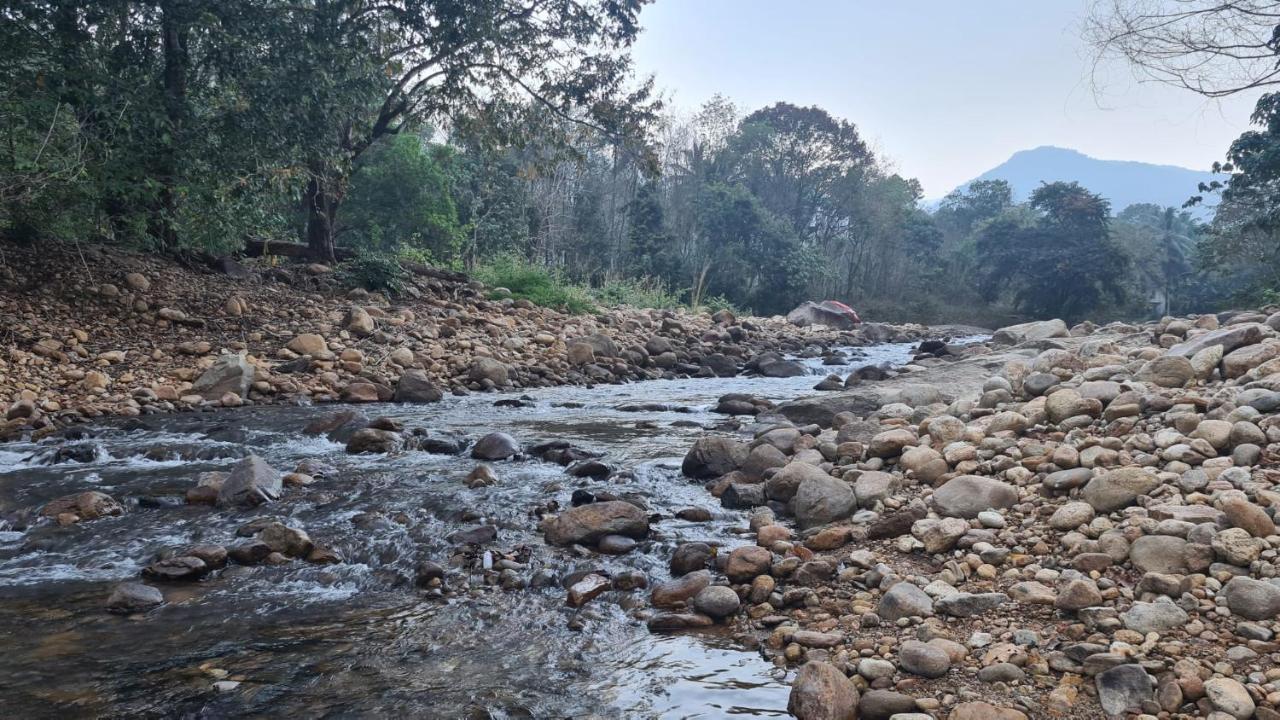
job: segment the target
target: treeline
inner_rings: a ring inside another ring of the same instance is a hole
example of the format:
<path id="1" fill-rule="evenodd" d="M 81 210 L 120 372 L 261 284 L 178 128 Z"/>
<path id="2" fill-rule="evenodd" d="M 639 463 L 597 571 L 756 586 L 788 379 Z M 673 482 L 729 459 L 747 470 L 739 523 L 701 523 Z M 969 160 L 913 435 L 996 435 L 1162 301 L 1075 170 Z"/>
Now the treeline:
<path id="1" fill-rule="evenodd" d="M 902 177 L 870 149 L 854 124 L 818 108 L 781 103 L 747 112 L 718 96 L 691 115 L 668 112 L 631 70 L 626 50 L 638 31 L 639 0 L 304 1 L 108 0 L 97 2 L 17 2 L 0 9 L 0 223 L 6 236 L 26 243 L 55 238 L 123 243 L 164 252 L 229 252 L 303 242 L 318 260 L 354 258 L 347 272 L 371 285 L 393 289 L 398 265 L 408 259 L 478 271 L 493 284 L 540 286 L 540 297 L 570 304 L 547 284 L 621 288 L 612 300 L 734 306 L 765 314 L 784 312 L 805 299 L 838 298 L 878 319 L 995 322 L 1020 316 L 1133 316 L 1206 309 L 1226 300 L 1252 264 L 1226 253 L 1226 224 L 1207 230 L 1180 209 L 1136 206 L 1114 213 L 1104 200 L 1073 184 L 1049 183 L 1019 203 L 1005 182 L 976 183 L 926 210 L 918 181 Z"/>

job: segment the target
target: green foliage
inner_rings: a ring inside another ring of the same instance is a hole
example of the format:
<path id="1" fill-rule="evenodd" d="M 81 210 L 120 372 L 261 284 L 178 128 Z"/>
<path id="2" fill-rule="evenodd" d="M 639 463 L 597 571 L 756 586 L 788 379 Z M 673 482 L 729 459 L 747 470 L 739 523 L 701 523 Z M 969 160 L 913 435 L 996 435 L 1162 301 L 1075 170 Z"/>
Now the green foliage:
<path id="1" fill-rule="evenodd" d="M 672 309 L 684 306 L 677 294 L 672 293 L 661 280 L 651 277 L 617 278 L 606 281 L 598 287 L 591 288 L 587 291 L 594 300 L 602 305 L 609 306 L 625 305 L 640 308 Z"/>
<path id="2" fill-rule="evenodd" d="M 526 3 L 521 0 L 369 0 L 281 3 L 270 0 L 151 2 L 128 0 L 41 2 L 8 3 L 0 15 L 0 227 L 17 236 L 98 236 L 157 248 L 233 249 L 247 238 L 297 237 L 300 208 L 307 241 L 319 257 L 331 260 L 341 223 L 356 246 L 385 251 L 416 244 L 440 256 L 456 256 L 465 229 L 453 204 L 451 151 L 440 146 L 415 147 L 410 136 L 414 129 L 490 103 L 525 104 L 574 127 L 591 126 L 637 157 L 648 157 L 644 129 L 658 108 L 645 81 L 632 85 L 628 47 L 639 31 L 637 16 L 645 0 Z"/>
<path id="3" fill-rule="evenodd" d="M 371 252 L 361 254 L 351 260 L 341 263 L 337 268 L 338 277 L 347 285 L 385 293 L 394 296 L 402 293 L 409 274 L 394 255 Z"/>
<path id="4" fill-rule="evenodd" d="M 1219 276 L 1225 295 L 1238 302 L 1248 303 L 1265 299 L 1271 293 L 1280 290 L 1280 93 L 1268 93 L 1260 98 L 1250 120 L 1261 129 L 1246 131 L 1229 147 L 1227 164 L 1215 164 L 1214 170 L 1229 174 L 1225 181 L 1200 185 L 1202 195 L 1191 199 L 1191 203 L 1203 201 L 1203 194 L 1220 193 L 1221 201 L 1209 230 L 1202 238 L 1197 248 L 1197 254 L 1203 267 Z"/>
<path id="5" fill-rule="evenodd" d="M 988 301 L 1007 296 L 1018 309 L 1037 317 L 1060 317 L 1074 322 L 1108 301 L 1119 302 L 1124 298 L 1124 283 L 1130 259 L 1111 238 L 1109 205 L 1105 200 L 1074 183 L 1057 182 L 1044 184 L 1033 193 L 1025 211 L 1008 211 L 990 222 L 983 228 L 978 239 L 977 252 L 984 269 L 984 294 Z"/>
<path id="6" fill-rule="evenodd" d="M 726 310 L 736 315 L 744 314 L 740 308 L 721 295 L 712 295 L 703 298 L 700 305 L 693 308 L 694 310 L 703 309 L 710 313 L 714 313 L 722 310 Z"/>
<path id="7" fill-rule="evenodd" d="M 560 272 L 528 262 L 514 255 L 503 255 L 476 268 L 475 275 L 481 282 L 494 289 L 491 297 L 502 297 L 496 289 L 503 288 L 509 291 L 512 298 L 529 300 L 535 304 L 577 314 L 592 312 L 595 307 L 589 294 L 582 288 L 569 283 Z"/>
<path id="8" fill-rule="evenodd" d="M 433 257 L 449 260 L 456 257 L 463 236 L 454 202 L 451 176 L 454 151 L 446 146 L 428 144 L 415 134 L 393 136 L 380 143 L 363 156 L 353 176 L 343 212 L 339 217 L 339 235 L 344 245 L 373 251 L 392 252 L 399 248 L 410 248 L 422 251 Z"/>

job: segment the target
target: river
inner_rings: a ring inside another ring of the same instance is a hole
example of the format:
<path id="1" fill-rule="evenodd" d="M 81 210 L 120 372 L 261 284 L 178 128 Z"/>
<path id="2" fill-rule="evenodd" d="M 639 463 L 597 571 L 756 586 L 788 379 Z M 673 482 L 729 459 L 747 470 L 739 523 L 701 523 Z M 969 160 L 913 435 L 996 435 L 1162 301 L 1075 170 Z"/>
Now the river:
<path id="1" fill-rule="evenodd" d="M 725 510 L 698 484 L 680 476 L 679 460 L 697 435 L 727 418 L 710 412 L 718 396 L 735 391 L 779 401 L 807 394 L 819 377 L 874 363 L 902 364 L 911 356 L 909 343 L 850 349 L 845 367 L 806 359 L 813 376 L 663 380 L 616 386 L 553 388 L 523 394 L 454 396 L 434 405 L 362 405 L 368 417 L 390 417 L 414 427 L 478 437 L 490 431 L 506 431 L 525 443 L 555 439 L 600 452 L 618 472 L 605 481 L 578 480 L 556 464 L 534 460 L 493 463 L 497 485 L 469 490 L 461 481 L 477 462 L 465 457 L 412 452 L 389 456 L 349 456 L 340 444 L 300 433 L 309 420 L 335 412 L 336 406 L 251 408 L 109 421 L 89 428 L 90 461 L 43 465 L 38 459 L 53 443 L 0 445 L 0 517 L 82 489 L 100 489 L 127 504 L 126 515 L 68 526 L 0 524 L 0 703 L 8 717 L 219 717 L 268 714 L 273 717 L 644 718 L 786 717 L 787 677 L 725 632 L 652 635 L 632 611 L 647 604 L 647 591 L 606 593 L 579 611 L 568 608 L 557 578 L 578 569 L 639 570 L 655 581 L 667 578 L 667 559 L 677 543 L 699 539 L 729 547 L 741 543 L 742 513 Z M 230 566 L 202 582 L 164 584 L 166 604 L 141 616 L 106 613 L 103 602 L 116 582 L 135 578 L 157 552 L 196 543 L 234 544 L 236 529 L 259 515 L 284 518 L 345 559 L 336 565 Z M 545 547 L 530 510 L 555 499 L 564 507 L 578 486 L 640 499 L 663 518 L 637 549 L 619 557 Z M 200 472 L 226 468 L 251 451 L 285 472 L 306 458 L 329 464 L 333 471 L 310 487 L 286 489 L 284 500 L 249 511 L 226 511 L 180 502 Z M 509 554 L 532 585 L 507 591 L 446 536 L 479 523 L 499 528 L 490 560 Z M 439 597 L 414 586 L 415 567 L 423 559 L 449 566 L 451 556 L 464 567 L 448 580 L 457 593 Z M 674 519 L 675 510 L 706 507 L 714 518 L 705 524 Z M 527 397 L 524 407 L 496 407 L 495 400 Z M 670 407 L 636 412 L 618 408 L 643 403 Z"/>

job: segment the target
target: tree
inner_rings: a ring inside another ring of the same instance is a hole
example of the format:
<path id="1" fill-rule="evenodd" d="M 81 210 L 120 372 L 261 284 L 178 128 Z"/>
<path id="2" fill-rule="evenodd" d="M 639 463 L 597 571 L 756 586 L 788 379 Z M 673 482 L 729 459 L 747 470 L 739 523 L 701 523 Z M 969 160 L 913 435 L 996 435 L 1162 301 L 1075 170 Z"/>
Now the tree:
<path id="1" fill-rule="evenodd" d="M 835 231 L 841 222 L 834 197 L 839 183 L 851 177 L 861 178 L 875 170 L 875 158 L 862 140 L 853 124 L 835 118 L 818 107 L 801 108 L 787 103 L 778 103 L 746 116 L 726 150 L 726 178 L 741 184 L 759 198 L 772 213 L 788 221 L 799 236 L 808 238 Z"/>
<path id="2" fill-rule="evenodd" d="M 125 0 L 40 2 L 8 2 L 0 11 L 0 86 L 11 101 L 10 128 L 21 135 L 37 127 L 53 131 L 51 145 L 38 140 L 40 166 L 59 166 L 63 150 L 74 153 L 77 202 L 85 204 L 53 211 L 88 219 L 80 233 L 141 242 L 172 250 L 181 244 L 205 246 L 243 243 L 244 235 L 269 233 L 288 222 L 274 202 L 291 182 L 289 149 L 295 145 L 294 134 L 284 131 L 282 118 L 292 117 L 281 89 L 296 84 L 296 77 L 282 78 L 272 54 L 281 52 L 277 3 L 266 0 L 226 3 L 215 0 Z M 30 213 L 33 203 L 11 203 L 6 199 L 5 213 Z M 58 225 L 58 218 L 39 212 L 44 229 Z"/>
<path id="3" fill-rule="evenodd" d="M 1280 3 L 1268 0 L 1096 0 L 1085 23 L 1084 36 L 1094 48 L 1099 60 L 1116 56 L 1128 62 L 1144 77 L 1211 97 L 1220 97 L 1255 88 L 1280 84 L 1280 66 L 1277 62 L 1277 51 L 1280 47 Z"/>
<path id="4" fill-rule="evenodd" d="M 1146 301 L 1154 302 L 1156 311 L 1162 314 L 1174 312 L 1179 308 L 1190 308 L 1194 299 L 1184 292 L 1193 282 L 1194 267 L 1192 261 L 1196 243 L 1201 230 L 1200 225 L 1187 211 L 1153 204 L 1136 204 L 1127 207 L 1118 214 L 1112 224 L 1113 233 L 1117 244 L 1129 255 L 1132 271 L 1131 288 Z"/>
<path id="5" fill-rule="evenodd" d="M 307 215 L 307 241 L 316 257 L 332 258 L 338 216 L 352 165 L 378 139 L 458 111 L 514 96 L 525 96 L 557 117 L 588 125 L 624 143 L 638 137 L 655 110 L 648 82 L 629 90 L 630 61 L 625 51 L 638 32 L 638 14 L 646 0 L 393 0 L 312 0 L 287 14 L 296 30 L 290 44 L 299 49 L 292 68 L 312 82 L 300 83 L 295 95 L 305 105 L 313 128 L 305 162 L 309 179 L 303 197 Z"/>
<path id="6" fill-rule="evenodd" d="M 1074 183 L 1056 182 L 1042 185 L 1033 192 L 1025 211 L 1011 210 L 987 224 L 979 233 L 977 252 L 984 271 L 984 295 L 990 300 L 1007 295 L 1017 308 L 1036 317 L 1060 316 L 1073 321 L 1100 307 L 1106 299 L 1121 301 L 1128 258 L 1112 240 L 1110 232 L 1110 209 L 1107 201 Z"/>
<path id="7" fill-rule="evenodd" d="M 939 226 L 948 232 L 961 237 L 969 235 L 977 225 L 996 217 L 1013 206 L 1012 188 L 1006 180 L 976 180 L 967 186 L 953 191 L 941 201 L 935 216 Z"/>
<path id="8" fill-rule="evenodd" d="M 1234 277 L 1235 291 L 1231 294 L 1238 300 L 1255 300 L 1280 286 L 1280 141 L 1280 93 L 1268 93 L 1260 98 L 1251 119 L 1260 129 L 1247 131 L 1233 142 L 1227 154 L 1228 163 L 1214 165 L 1214 170 L 1227 173 L 1225 180 L 1200 185 L 1201 193 L 1219 193 L 1221 199 L 1210 227 L 1197 248 L 1202 263 L 1219 274 Z M 1203 201 L 1202 195 L 1191 199 L 1192 203 Z"/>
<path id="9" fill-rule="evenodd" d="M 635 264 L 643 274 L 660 279 L 668 283 L 678 282 L 682 271 L 666 222 L 657 182 L 647 182 L 641 186 L 639 191 L 629 204 L 628 211 L 631 219 L 629 231 L 629 249 Z"/>
<path id="10" fill-rule="evenodd" d="M 742 186 L 717 183 L 708 186 L 699 199 L 698 216 L 698 231 L 704 241 L 695 262 L 694 297 L 699 299 L 704 294 L 721 295 L 738 305 L 751 308 L 760 313 L 774 313 L 789 310 L 801 295 L 811 275 L 819 269 L 794 235 L 788 223 L 772 214 L 755 195 Z"/>
<path id="11" fill-rule="evenodd" d="M 462 232 L 453 198 L 454 151 L 446 146 L 432 144 L 416 134 L 404 134 L 385 139 L 364 155 L 352 177 L 347 203 L 349 208 L 339 230 L 339 235 L 351 235 L 351 244 L 383 251 L 404 247 L 424 251 L 439 260 L 451 260 L 456 255 Z"/>

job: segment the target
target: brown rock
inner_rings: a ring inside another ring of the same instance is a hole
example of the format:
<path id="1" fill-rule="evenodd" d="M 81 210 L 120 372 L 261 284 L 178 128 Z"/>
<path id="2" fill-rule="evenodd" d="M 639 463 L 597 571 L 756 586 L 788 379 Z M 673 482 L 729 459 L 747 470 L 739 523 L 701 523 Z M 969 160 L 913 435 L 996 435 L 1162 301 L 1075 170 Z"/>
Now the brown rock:
<path id="1" fill-rule="evenodd" d="M 1242 498 L 1230 498 L 1220 503 L 1220 508 L 1232 526 L 1246 531 L 1254 537 L 1265 538 L 1276 534 L 1277 530 L 1274 522 L 1268 514 L 1261 507 Z"/>
<path id="2" fill-rule="evenodd" d="M 809 662 L 801 668 L 793 682 L 787 710 L 800 720 L 857 720 L 859 695 L 856 685 L 833 665 L 825 662 Z"/>
<path id="3" fill-rule="evenodd" d="M 646 536 L 649 529 L 648 517 L 644 511 L 628 502 L 620 501 L 607 501 L 587 504 L 565 510 L 543 524 L 543 529 L 547 542 L 557 545 L 585 544 L 593 545 L 606 535 L 619 535 L 638 538 Z"/>
<path id="4" fill-rule="evenodd" d="M 729 555 L 728 562 L 725 569 L 726 576 L 733 582 L 749 582 L 759 575 L 768 574 L 772 563 L 772 553 L 767 549 L 757 546 L 744 546 L 734 549 Z"/>
<path id="5" fill-rule="evenodd" d="M 44 517 L 55 518 L 64 515 L 74 516 L 75 522 L 98 519 L 102 517 L 123 515 L 125 511 L 121 504 L 109 495 L 96 491 L 87 491 L 60 497 L 49 502 L 42 508 L 41 513 Z"/>

